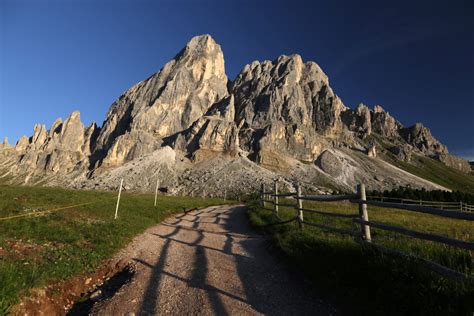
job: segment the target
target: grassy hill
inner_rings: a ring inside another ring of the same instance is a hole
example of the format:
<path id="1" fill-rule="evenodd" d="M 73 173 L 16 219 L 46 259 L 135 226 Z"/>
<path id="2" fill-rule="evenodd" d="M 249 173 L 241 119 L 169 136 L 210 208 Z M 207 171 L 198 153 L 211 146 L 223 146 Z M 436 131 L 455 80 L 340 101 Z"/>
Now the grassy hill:
<path id="1" fill-rule="evenodd" d="M 379 153 L 379 157 L 399 168 L 411 173 L 415 175 L 443 186 L 449 189 L 474 194 L 474 175 L 472 172 L 469 174 L 464 173 L 454 168 L 447 166 L 441 162 L 430 158 L 417 155 L 413 155 L 411 162 L 407 162 L 399 160 L 388 150 L 393 146 L 384 140 L 379 136 L 373 133 L 368 139 L 368 141 L 374 141 L 381 147 L 385 149 L 383 153 Z"/>
<path id="2" fill-rule="evenodd" d="M 275 225 L 278 221 L 271 211 L 262 209 L 256 202 L 250 205 L 249 216 L 254 226 L 271 237 L 273 248 L 293 270 L 302 271 L 310 278 L 319 291 L 342 308 L 342 314 L 357 315 L 471 315 L 474 311 L 474 286 L 456 282 L 442 277 L 410 259 L 380 254 L 355 242 L 352 236 L 329 232 L 306 224 L 303 231 L 299 229 L 296 223 L 281 225 Z M 414 256 L 433 261 L 474 277 L 474 262 L 471 251 L 459 249 L 441 244 L 411 238 L 395 233 L 371 228 L 373 243 L 410 254 Z M 407 211 L 369 206 L 369 218 L 374 221 L 463 240 L 474 241 L 472 222 L 439 217 Z M 311 213 L 304 213 L 306 221 L 355 232 L 361 229 L 348 218 L 332 217 Z M 321 203 L 304 201 L 304 207 L 334 213 L 350 215 L 358 214 L 357 204 L 339 203 Z M 283 220 L 290 219 L 295 216 L 295 208 L 280 207 L 280 216 Z M 279 203 L 295 203 L 288 200 Z"/>
<path id="3" fill-rule="evenodd" d="M 389 154 L 385 155 L 387 160 L 394 165 L 408 172 L 443 186 L 449 189 L 474 194 L 474 175 L 464 173 L 456 169 L 449 167 L 438 161 L 426 157 L 418 156 L 412 157 L 412 161 L 410 163 L 398 160 Z"/>
<path id="4" fill-rule="evenodd" d="M 7 313 L 10 307 L 18 301 L 19 297 L 27 294 L 30 288 L 42 287 L 54 281 L 64 279 L 85 272 L 94 272 L 103 260 L 109 258 L 135 236 L 154 224 L 160 222 L 169 214 L 193 208 L 219 204 L 224 201 L 217 199 L 209 199 L 159 196 L 157 206 L 154 208 L 154 195 L 142 194 L 122 193 L 118 219 L 114 220 L 116 193 L 110 192 L 69 190 L 60 188 L 0 186 L 0 315 Z M 33 212 L 52 210 L 56 210 L 46 216 L 20 216 Z M 61 207 L 75 205 L 75 207 L 65 209 Z"/>

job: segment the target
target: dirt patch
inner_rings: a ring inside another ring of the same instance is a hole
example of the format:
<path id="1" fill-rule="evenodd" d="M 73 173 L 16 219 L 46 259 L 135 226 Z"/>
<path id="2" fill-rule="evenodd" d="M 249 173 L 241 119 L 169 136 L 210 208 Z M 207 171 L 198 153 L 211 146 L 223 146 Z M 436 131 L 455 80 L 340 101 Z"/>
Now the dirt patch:
<path id="1" fill-rule="evenodd" d="M 89 315 L 95 303 L 109 299 L 126 284 L 131 281 L 135 273 L 136 268 L 134 264 L 129 264 L 122 270 L 117 273 L 109 279 L 106 279 L 104 283 L 86 294 L 70 308 L 67 314 L 72 316 Z"/>
<path id="2" fill-rule="evenodd" d="M 44 288 L 31 290 L 29 295 L 21 300 L 20 303 L 13 307 L 11 311 L 11 315 L 64 315 L 73 307 L 75 302 L 80 301 L 86 301 L 88 296 L 101 286 L 107 283 L 107 281 L 113 279 L 115 275 L 119 274 L 123 271 L 134 271 L 128 262 L 120 261 L 114 264 L 110 261 L 106 261 L 96 272 L 89 274 L 84 274 L 50 284 Z"/>
<path id="3" fill-rule="evenodd" d="M 6 240 L 4 246 L 0 248 L 0 258 L 7 258 L 7 259 L 23 261 L 24 260 L 30 260 L 36 262 L 41 261 L 41 256 L 45 249 L 47 245 L 39 245 L 28 241 L 18 240 Z"/>

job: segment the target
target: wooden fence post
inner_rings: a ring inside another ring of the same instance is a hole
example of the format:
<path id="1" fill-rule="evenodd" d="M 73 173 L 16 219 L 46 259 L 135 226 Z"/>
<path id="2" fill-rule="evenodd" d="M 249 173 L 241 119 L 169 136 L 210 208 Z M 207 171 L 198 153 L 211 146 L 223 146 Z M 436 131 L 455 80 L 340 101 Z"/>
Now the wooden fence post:
<path id="1" fill-rule="evenodd" d="M 304 228 L 303 219 L 304 221 L 303 214 L 303 200 L 300 198 L 302 194 L 301 193 L 301 188 L 299 183 L 298 182 L 296 186 L 297 192 L 297 196 L 296 194 L 297 202 L 297 218 L 300 230 Z"/>
<path id="2" fill-rule="evenodd" d="M 359 198 L 362 202 L 360 203 L 359 204 L 359 215 L 361 220 L 365 221 L 369 221 L 367 208 L 367 204 L 363 203 L 365 200 L 366 202 L 366 196 L 365 185 L 363 184 L 359 184 L 358 188 L 358 192 Z M 370 226 L 363 224 L 361 224 L 361 231 L 363 239 L 368 242 L 371 242 L 371 237 Z"/>
<path id="3" fill-rule="evenodd" d="M 274 211 L 277 216 L 279 211 L 278 208 L 278 184 L 277 180 L 275 180 L 274 185 Z"/>
<path id="4" fill-rule="evenodd" d="M 263 182 L 261 185 L 261 205 L 264 209 L 265 205 L 265 185 Z"/>
<path id="5" fill-rule="evenodd" d="M 159 185 L 159 179 L 157 179 L 155 191 L 154 206 L 155 208 L 157 204 L 157 196 Z"/>
<path id="6" fill-rule="evenodd" d="M 120 184 L 118 196 L 117 201 L 115 214 L 114 219 L 117 219 L 118 215 L 118 211 L 119 207 L 120 199 L 123 183 L 123 179 L 122 177 Z"/>

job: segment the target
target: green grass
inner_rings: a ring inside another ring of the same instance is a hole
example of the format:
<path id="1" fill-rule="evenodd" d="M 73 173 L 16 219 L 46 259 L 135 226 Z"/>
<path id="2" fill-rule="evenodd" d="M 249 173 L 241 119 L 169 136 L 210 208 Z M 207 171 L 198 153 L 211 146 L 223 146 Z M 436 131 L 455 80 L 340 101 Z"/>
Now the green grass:
<path id="1" fill-rule="evenodd" d="M 410 163 L 398 160 L 394 158 L 388 158 L 392 164 L 400 168 L 413 174 L 438 184 L 452 190 L 456 190 L 468 193 L 474 194 L 474 176 L 471 174 L 467 174 L 453 168 L 449 167 L 438 161 L 428 158 L 415 155 Z"/>
<path id="2" fill-rule="evenodd" d="M 467 174 L 456 169 L 448 166 L 439 161 L 425 157 L 416 155 L 412 155 L 412 161 L 408 162 L 402 161 L 396 158 L 389 150 L 391 145 L 383 140 L 382 138 L 373 134 L 372 137 L 383 147 L 388 151 L 384 154 L 380 155 L 388 162 L 410 173 L 445 187 L 449 189 L 474 194 L 474 174 Z"/>
<path id="3" fill-rule="evenodd" d="M 303 231 L 298 229 L 296 223 L 265 226 L 278 220 L 270 211 L 261 209 L 257 202 L 252 202 L 249 208 L 249 217 L 254 226 L 270 236 L 274 248 L 289 265 L 303 270 L 313 281 L 316 287 L 338 306 L 342 308 L 343 314 L 369 315 L 471 315 L 474 310 L 474 286 L 462 284 L 444 278 L 420 265 L 416 260 L 385 255 L 358 244 L 349 236 L 329 232 L 306 225 Z M 419 240 L 372 228 L 372 239 L 374 243 L 402 251 L 418 257 L 434 261 L 474 277 L 474 265 L 472 252 L 426 241 Z M 443 218 L 406 211 L 380 208 L 369 206 L 369 219 L 375 221 L 443 235 L 465 240 L 474 241 L 474 223 L 467 221 Z M 334 227 L 358 231 L 359 227 L 349 219 L 334 218 L 316 214 L 304 213 L 305 220 Z M 309 203 L 305 202 L 305 208 L 309 208 L 346 214 L 358 214 L 357 205 L 341 203 Z M 284 220 L 295 216 L 295 210 L 290 208 L 280 208 L 280 215 Z"/>
<path id="4" fill-rule="evenodd" d="M 0 222 L 0 314 L 5 314 L 30 288 L 44 286 L 52 281 L 69 277 L 81 273 L 94 271 L 104 259 L 108 259 L 134 237 L 152 225 L 159 222 L 172 213 L 194 208 L 224 203 L 219 199 L 211 199 L 159 196 L 156 209 L 154 205 L 154 196 L 149 194 L 140 194 L 122 193 L 118 220 L 113 220 L 117 193 L 96 191 L 82 191 L 53 188 L 0 186 L 0 218 L 22 214 L 37 210 L 45 210 L 58 207 L 91 202 L 92 204 L 56 212 L 46 216 L 13 219 Z M 16 252 L 12 249 L 12 244 L 29 246 L 33 250 Z"/>

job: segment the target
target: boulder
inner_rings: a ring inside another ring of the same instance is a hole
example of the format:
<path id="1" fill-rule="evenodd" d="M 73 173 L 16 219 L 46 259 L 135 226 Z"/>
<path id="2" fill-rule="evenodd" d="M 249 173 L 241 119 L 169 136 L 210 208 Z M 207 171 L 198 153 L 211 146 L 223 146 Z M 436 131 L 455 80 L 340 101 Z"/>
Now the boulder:
<path id="1" fill-rule="evenodd" d="M 316 165 L 329 175 L 336 177 L 342 174 L 343 169 L 344 165 L 342 161 L 332 152 L 330 150 L 326 150 L 322 152 L 322 154 L 317 158 L 316 162 Z"/>
<path id="2" fill-rule="evenodd" d="M 367 149 L 367 153 L 368 157 L 375 158 L 376 158 L 377 155 L 376 148 L 375 144 L 373 144 Z"/>

